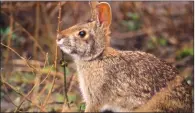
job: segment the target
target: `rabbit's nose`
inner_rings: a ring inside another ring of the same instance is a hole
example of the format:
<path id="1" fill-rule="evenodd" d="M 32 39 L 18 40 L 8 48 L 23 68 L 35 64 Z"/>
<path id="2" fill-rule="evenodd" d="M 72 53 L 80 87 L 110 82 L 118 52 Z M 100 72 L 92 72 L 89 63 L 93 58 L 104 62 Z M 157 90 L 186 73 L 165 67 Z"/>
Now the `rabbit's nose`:
<path id="1" fill-rule="evenodd" d="M 59 41 L 64 37 L 60 34 L 58 34 L 57 37 L 57 41 Z"/>

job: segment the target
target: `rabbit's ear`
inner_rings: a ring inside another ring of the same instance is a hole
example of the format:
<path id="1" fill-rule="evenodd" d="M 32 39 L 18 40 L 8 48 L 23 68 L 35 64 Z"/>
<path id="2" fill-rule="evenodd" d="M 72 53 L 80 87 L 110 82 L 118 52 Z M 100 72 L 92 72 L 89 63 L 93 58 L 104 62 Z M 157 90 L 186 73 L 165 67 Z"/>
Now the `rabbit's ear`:
<path id="1" fill-rule="evenodd" d="M 98 14 L 98 20 L 100 24 L 104 24 L 105 27 L 109 27 L 111 23 L 112 19 L 111 9 L 109 4 L 105 2 L 102 2 L 100 3 L 96 6 Z"/>
<path id="2" fill-rule="evenodd" d="M 94 0 L 92 1 L 90 1 L 89 4 L 91 8 L 91 21 L 97 20 L 97 11 L 96 6 L 100 3 L 98 1 Z"/>

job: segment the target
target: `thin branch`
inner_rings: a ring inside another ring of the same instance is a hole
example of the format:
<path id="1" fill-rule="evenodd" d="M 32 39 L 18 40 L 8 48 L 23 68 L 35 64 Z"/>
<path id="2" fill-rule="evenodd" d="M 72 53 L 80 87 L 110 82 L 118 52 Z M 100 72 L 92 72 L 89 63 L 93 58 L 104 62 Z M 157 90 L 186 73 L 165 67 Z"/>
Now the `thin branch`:
<path id="1" fill-rule="evenodd" d="M 66 64 L 64 58 L 64 54 L 61 50 L 63 64 L 62 67 L 63 65 L 64 77 L 64 96 L 65 96 L 64 100 L 65 98 L 64 103 L 65 105 L 65 102 L 69 109 L 70 107 L 68 97 L 67 92 L 68 94 L 68 92 L 66 84 L 67 83 L 66 78 Z M 61 22 L 61 9 L 62 5 L 61 7 L 61 2 L 59 2 L 59 11 L 58 20 L 58 24 L 57 35 L 60 31 L 60 28 L 61 24 L 60 26 Z M 57 48 L 56 49 L 57 51 Z"/>
<path id="2" fill-rule="evenodd" d="M 9 49 L 13 52 L 23 60 L 26 62 L 27 66 L 33 70 L 34 71 L 32 72 L 37 71 L 37 69 L 29 64 L 28 60 L 27 60 L 15 51 L 15 50 L 8 46 L 2 43 L 1 44 L 1 45 Z"/>
<path id="3" fill-rule="evenodd" d="M 6 82 L 2 79 L 1 78 L 1 82 L 9 87 L 17 93 L 23 97 L 28 101 L 34 105 L 42 111 L 44 111 L 41 106 L 40 106 L 33 102 L 27 97 L 24 95 L 26 94 L 24 94 L 17 89 L 13 87 L 13 86 Z"/>
<path id="4" fill-rule="evenodd" d="M 48 61 L 48 53 L 46 53 L 44 65 L 43 67 L 45 68 L 46 64 Z"/>
<path id="5" fill-rule="evenodd" d="M 53 89 L 55 83 L 56 77 L 57 76 L 53 76 L 52 86 L 51 89 L 50 89 L 48 94 L 44 102 L 43 107 L 45 107 L 45 106 L 48 102 L 49 99 L 51 95 L 51 93 Z M 61 16 L 61 3 L 60 1 L 58 5 L 59 7 L 59 13 L 58 22 L 57 35 L 60 31 L 60 26 L 61 20 L 60 22 Z M 54 66 L 56 74 L 57 72 L 57 54 L 58 54 L 57 50 L 58 48 L 56 42 L 55 44 L 55 57 Z"/>
<path id="6" fill-rule="evenodd" d="M 45 53 L 41 46 L 39 44 L 31 34 L 19 23 L 15 20 L 13 19 L 15 23 L 21 27 L 22 31 L 24 31 L 35 44 L 36 42 L 37 47 L 39 48 L 41 53 L 45 56 Z M 5 13 L 6 12 L 0 11 L 6 15 L 10 18 L 10 16 L 9 16 Z"/>
<path id="7" fill-rule="evenodd" d="M 60 29 L 61 25 L 60 26 L 61 22 L 61 2 L 59 2 L 58 5 L 59 9 L 58 22 L 57 35 L 59 33 L 61 28 Z"/>
<path id="8" fill-rule="evenodd" d="M 36 10 L 35 8 L 36 12 L 36 16 L 35 27 L 35 32 L 34 37 L 36 41 L 38 41 L 39 33 L 39 21 L 40 9 L 40 5 L 38 1 L 36 4 Z M 34 43 L 33 50 L 34 59 L 37 59 L 37 43 Z"/>
<path id="9" fill-rule="evenodd" d="M 66 97 L 64 98 L 65 100 L 64 100 L 64 104 L 66 103 L 67 106 L 68 106 L 68 108 L 70 108 L 67 92 L 68 93 L 68 90 L 66 85 L 67 85 L 67 81 L 66 81 L 66 65 L 68 64 L 66 62 L 64 58 L 64 53 L 61 51 L 61 54 L 62 54 L 62 61 L 63 61 L 63 64 L 61 64 L 63 68 L 63 71 L 64 71 L 64 96 Z M 70 79 L 71 80 L 71 79 Z M 71 82 L 71 81 L 70 82 Z M 62 112 L 63 112 L 63 111 Z"/>
<path id="10" fill-rule="evenodd" d="M 11 1 L 9 6 L 10 12 L 10 29 L 7 42 L 8 46 L 11 47 L 11 43 L 13 31 L 13 16 L 12 7 L 12 3 Z M 11 50 L 7 49 L 7 55 L 5 60 L 5 64 L 7 64 L 9 60 L 10 55 L 10 51 Z"/>
<path id="11" fill-rule="evenodd" d="M 53 67 L 53 64 L 51 68 L 50 68 L 48 73 L 46 77 L 37 85 L 37 82 L 33 87 L 28 93 L 22 100 L 18 107 L 15 109 L 15 112 L 17 112 L 20 108 L 26 99 L 24 98 L 27 98 L 32 92 L 35 88 L 36 86 L 40 86 L 48 77 L 49 76 L 51 71 Z"/>
<path id="12" fill-rule="evenodd" d="M 65 102 L 68 107 L 69 108 L 70 108 L 69 101 L 68 102 L 68 97 L 67 92 L 68 94 L 67 90 L 68 92 L 66 85 L 66 81 L 67 83 L 66 78 L 66 66 L 64 58 L 64 54 L 61 50 L 62 58 L 62 60 L 64 64 L 61 66 L 63 66 L 64 76 L 64 94 L 65 98 L 63 99 L 65 99 L 64 104 Z M 59 10 L 58 21 L 58 25 L 57 34 L 59 34 L 60 30 L 60 25 L 61 27 L 60 23 L 61 25 L 61 6 L 62 8 L 61 3 L 60 1 L 58 5 L 59 5 Z M 56 52 L 57 50 L 57 44 L 56 46 Z"/>
<path id="13" fill-rule="evenodd" d="M 4 84 L 1 85 L 5 88 L 6 92 L 5 90 L 6 94 L 6 97 L 7 95 L 9 99 L 12 104 L 16 107 L 18 106 L 13 102 L 8 93 L 7 88 Z"/>
<path id="14" fill-rule="evenodd" d="M 51 73 L 53 66 L 54 65 L 52 65 L 48 73 L 45 78 L 41 81 L 39 85 L 41 85 L 48 77 Z"/>

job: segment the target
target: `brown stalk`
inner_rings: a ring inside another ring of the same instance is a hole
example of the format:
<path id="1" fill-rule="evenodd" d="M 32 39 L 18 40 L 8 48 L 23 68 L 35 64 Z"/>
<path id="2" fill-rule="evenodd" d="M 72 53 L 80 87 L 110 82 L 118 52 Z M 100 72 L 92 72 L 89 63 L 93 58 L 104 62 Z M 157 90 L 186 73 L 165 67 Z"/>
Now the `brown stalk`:
<path id="1" fill-rule="evenodd" d="M 39 19 L 40 11 L 40 5 L 38 1 L 36 4 L 36 15 L 35 28 L 35 32 L 34 37 L 37 42 L 38 40 L 39 35 L 38 37 L 39 33 L 38 35 L 39 31 L 39 21 L 40 17 Z M 37 45 L 36 44 L 38 43 L 34 43 L 33 49 L 33 53 L 34 59 L 37 59 Z"/>
<path id="2" fill-rule="evenodd" d="M 51 93 L 53 89 L 55 82 L 56 76 L 54 75 L 53 77 L 52 86 L 48 93 L 48 94 L 44 102 L 43 107 L 45 107 L 45 104 L 46 106 L 51 95 Z M 60 26 L 61 20 L 60 22 L 61 18 L 61 2 L 58 3 L 59 9 L 58 23 L 57 34 L 60 32 Z M 54 65 L 55 71 L 57 74 L 57 48 L 58 50 L 57 45 L 56 43 L 55 48 L 55 58 Z"/>
<path id="3" fill-rule="evenodd" d="M 4 45 L 6 44 L 1 43 L 1 45 L 9 49 L 22 59 L 24 60 L 29 68 L 32 69 L 33 73 L 38 72 L 37 71 L 37 69 L 29 64 L 28 60 L 27 60 L 19 54 L 13 49 L 11 47 Z M 35 71 L 36 72 L 34 72 L 34 71 Z"/>
<path id="4" fill-rule="evenodd" d="M 56 40 L 52 37 L 55 37 L 53 33 L 53 29 L 51 28 L 53 28 L 51 24 L 50 18 L 47 13 L 47 9 L 45 8 L 46 6 L 47 5 L 43 3 L 39 4 L 41 5 L 41 11 L 43 12 L 40 12 L 44 15 L 42 16 L 45 23 L 45 27 L 44 25 L 45 31 L 43 32 L 48 32 L 44 35 L 47 35 L 44 37 L 48 37 L 48 40 L 51 40 L 53 42 Z M 49 47 L 50 51 L 55 51 L 54 45 L 55 46 L 52 42 Z M 53 53 L 52 55 L 51 53 L 50 55 L 53 60 L 54 56 Z"/>
<path id="5" fill-rule="evenodd" d="M 12 7 L 12 3 L 11 1 L 9 5 L 10 15 L 10 24 L 9 22 L 10 27 L 10 31 L 8 37 L 7 44 L 10 48 L 11 46 L 11 42 L 13 31 L 13 16 Z M 8 48 L 6 54 L 7 52 L 7 55 L 5 61 L 5 65 L 8 63 L 10 55 L 10 51 Z"/>
<path id="6" fill-rule="evenodd" d="M 45 111 L 41 108 L 42 107 L 33 102 L 27 97 L 24 95 L 26 94 L 24 94 L 17 89 L 13 87 L 13 86 L 6 82 L 1 78 L 1 80 L 2 84 L 6 85 L 16 92 L 17 93 L 23 97 L 28 101 L 34 105 L 42 111 Z"/>
<path id="7" fill-rule="evenodd" d="M 7 88 L 4 84 L 2 86 L 4 87 L 6 91 L 5 90 L 6 96 L 8 96 L 9 99 L 12 104 L 16 107 L 18 106 L 13 102 L 8 93 Z"/>
<path id="8" fill-rule="evenodd" d="M 65 100 L 63 105 L 65 105 L 65 103 L 68 107 L 69 109 L 70 107 L 68 99 L 68 95 L 67 94 L 68 92 L 66 84 L 67 83 L 66 78 L 66 65 L 64 59 L 64 53 L 61 51 L 63 63 L 65 63 L 61 66 L 63 66 L 64 74 L 64 93 L 65 99 L 64 97 Z M 62 5 L 60 1 L 59 3 L 59 10 L 58 21 L 58 25 L 57 34 L 61 33 L 60 32 L 60 28 L 61 24 L 60 26 L 61 22 L 61 9 Z M 63 108 L 62 111 L 63 113 Z M 55 46 L 57 47 L 57 45 Z M 57 52 L 57 48 L 56 49 Z"/>
<path id="9" fill-rule="evenodd" d="M 22 31 L 24 31 L 35 44 L 36 42 L 37 47 L 39 48 L 41 53 L 45 56 L 45 53 L 43 49 L 35 39 L 22 25 L 15 20 L 14 19 L 13 17 L 14 23 L 15 21 L 16 25 L 20 26 Z M 12 17 L 8 16 L 5 12 L 1 11 L 3 13 L 9 17 L 10 18 Z"/>
<path id="10" fill-rule="evenodd" d="M 13 71 L 14 72 L 28 72 L 28 73 L 32 71 L 28 68 L 22 67 L 15 67 Z M 63 73 L 59 72 L 56 73 L 55 71 L 51 71 L 50 75 L 52 76 L 56 76 L 57 78 L 62 79 L 63 77 Z M 42 70 L 39 71 L 41 75 L 42 73 L 44 75 L 48 73 Z M 52 65 L 52 67 L 53 67 L 53 66 Z"/>
<path id="11" fill-rule="evenodd" d="M 36 12 L 36 16 L 35 27 L 35 32 L 34 37 L 37 42 L 38 42 L 39 34 L 39 22 L 40 16 L 39 18 L 40 14 L 40 3 L 38 2 L 36 2 L 36 10 L 35 8 Z M 36 104 L 38 100 L 36 96 L 38 92 L 39 88 L 39 85 L 37 87 L 34 87 L 32 91 L 33 93 L 32 94 L 32 98 L 34 98 L 33 100 Z M 37 55 L 38 57 L 37 50 L 37 43 L 34 43 L 33 48 L 33 56 L 36 61 L 37 59 Z M 36 84 L 41 84 L 40 83 L 40 74 L 37 74 L 34 80 L 34 82 L 35 86 L 36 86 Z M 40 67 L 39 68 L 40 70 Z"/>
<path id="12" fill-rule="evenodd" d="M 48 64 L 48 53 L 46 53 L 45 60 L 43 68 L 45 68 L 46 64 L 47 62 Z"/>
<path id="13" fill-rule="evenodd" d="M 36 82 L 32 89 L 28 92 L 28 94 L 24 97 L 19 105 L 15 110 L 16 113 L 20 108 L 26 99 L 27 97 L 28 99 L 28 97 L 36 87 L 37 86 L 39 86 L 47 79 L 50 74 L 52 68 L 53 68 L 53 64 L 46 76 L 39 84 Z M 38 84 L 39 85 L 37 85 L 37 84 Z M 37 98 L 38 98 L 38 97 L 37 96 Z"/>

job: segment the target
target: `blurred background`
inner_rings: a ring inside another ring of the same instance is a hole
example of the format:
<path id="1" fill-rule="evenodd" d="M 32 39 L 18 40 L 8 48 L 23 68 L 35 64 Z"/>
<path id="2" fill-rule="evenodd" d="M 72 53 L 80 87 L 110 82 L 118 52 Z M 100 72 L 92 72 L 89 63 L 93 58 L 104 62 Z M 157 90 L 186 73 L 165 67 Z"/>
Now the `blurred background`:
<path id="1" fill-rule="evenodd" d="M 7 111 L 46 111 L 50 112 L 71 111 L 83 111 L 85 108 L 85 104 L 82 100 L 79 88 L 78 86 L 77 75 L 74 64 L 69 56 L 65 55 L 65 59 L 68 65 L 65 68 L 66 84 L 67 96 L 64 90 L 64 67 L 60 65 L 60 59 L 63 57 L 58 47 L 58 53 L 56 57 L 56 45 L 55 41 L 57 32 L 59 7 L 57 2 L 13 2 L 1 1 L 0 25 L 1 41 L 1 112 Z M 111 46 L 120 50 L 129 50 L 133 51 L 138 50 L 150 53 L 176 66 L 180 73 L 190 75 L 187 79 L 189 84 L 193 85 L 194 57 L 194 51 L 193 47 L 194 39 L 194 2 L 184 2 L 109 2 L 111 6 L 113 18 L 111 28 Z M 91 16 L 89 2 L 61 2 L 62 11 L 61 20 L 61 30 L 65 29 L 80 22 L 88 20 Z M 55 60 L 57 57 L 57 73 L 55 67 Z M 69 105 L 67 105 L 65 96 L 67 97 Z M 188 68 L 188 72 L 184 70 Z"/>

